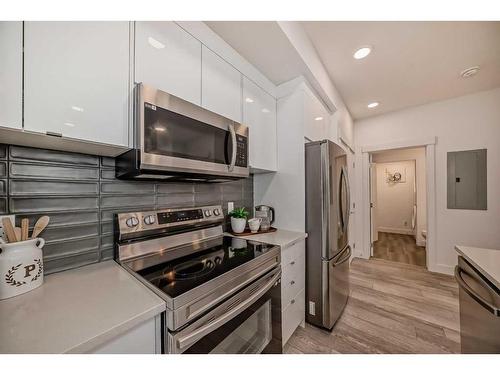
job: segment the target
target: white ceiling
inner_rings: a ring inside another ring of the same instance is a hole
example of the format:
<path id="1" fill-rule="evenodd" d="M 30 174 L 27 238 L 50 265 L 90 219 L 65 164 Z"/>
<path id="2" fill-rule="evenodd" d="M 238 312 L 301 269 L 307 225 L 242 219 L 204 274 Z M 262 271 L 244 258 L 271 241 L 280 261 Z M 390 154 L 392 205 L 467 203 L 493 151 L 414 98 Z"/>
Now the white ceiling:
<path id="1" fill-rule="evenodd" d="M 216 33 L 237 51 L 241 55 L 251 63 L 270 80 L 277 85 L 295 78 L 302 73 L 303 66 L 301 60 L 276 22 L 272 21 L 217 21 L 213 22 L 207 21 L 205 23 Z"/>
<path id="2" fill-rule="evenodd" d="M 353 117 L 357 119 L 396 110 L 407 107 L 459 96 L 500 86 L 500 22 L 303 22 L 304 27 L 314 45 L 335 85 L 340 92 Z M 360 60 L 353 59 L 352 55 L 357 48 L 364 45 L 373 45 L 373 51 L 367 58 Z M 466 79 L 460 78 L 460 72 L 464 69 L 478 64 L 482 69 L 476 76 Z M 365 105 L 374 101 L 380 102 L 379 108 L 369 109 Z"/>
<path id="3" fill-rule="evenodd" d="M 354 118 L 358 119 L 421 104 L 463 95 L 500 86 L 500 22 L 347 22 L 326 21 L 322 22 L 302 22 L 324 65 Z M 206 22 L 210 27 L 273 82 L 278 85 L 303 73 L 304 66 L 292 46 L 280 30 L 276 22 L 236 22 Z M 364 60 L 354 60 L 352 56 L 355 50 L 362 45 L 373 45 L 373 52 Z M 478 64 L 482 69 L 476 76 L 464 80 L 458 75 L 464 69 Z M 369 109 L 365 105 L 374 101 L 380 102 L 379 108 Z"/>

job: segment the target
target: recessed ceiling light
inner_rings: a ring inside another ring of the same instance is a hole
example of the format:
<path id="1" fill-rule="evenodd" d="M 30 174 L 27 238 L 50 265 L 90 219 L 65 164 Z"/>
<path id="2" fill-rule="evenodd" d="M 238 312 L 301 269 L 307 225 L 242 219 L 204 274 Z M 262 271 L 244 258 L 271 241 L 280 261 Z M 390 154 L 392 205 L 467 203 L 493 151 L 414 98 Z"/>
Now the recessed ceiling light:
<path id="1" fill-rule="evenodd" d="M 323 120 L 323 117 L 319 116 L 320 117 L 315 117 L 314 119 L 315 121 L 319 121 Z"/>
<path id="2" fill-rule="evenodd" d="M 161 132 L 165 132 L 166 130 L 166 128 L 165 127 L 160 125 L 155 125 L 157 126 L 154 126 L 155 131 Z"/>
<path id="3" fill-rule="evenodd" d="M 263 113 L 268 113 L 271 111 L 269 110 L 270 109 L 264 108 L 262 110 Z"/>
<path id="4" fill-rule="evenodd" d="M 379 102 L 374 102 L 370 103 L 366 106 L 369 108 L 374 108 L 378 106 L 379 106 Z"/>
<path id="5" fill-rule="evenodd" d="M 362 59 L 366 57 L 371 53 L 372 49 L 372 47 L 368 46 L 362 46 L 364 47 L 360 47 L 358 50 L 357 49 L 353 55 L 354 58 L 360 60 L 358 59 Z"/>
<path id="6" fill-rule="evenodd" d="M 161 49 L 165 48 L 165 45 L 156 39 L 150 36 L 149 38 L 148 36 L 148 43 L 153 47 L 157 49 Z"/>
<path id="7" fill-rule="evenodd" d="M 472 66 L 474 67 L 470 67 L 462 71 L 460 74 L 462 78 L 467 78 L 475 75 L 479 72 L 480 68 L 479 66 Z"/>
<path id="8" fill-rule="evenodd" d="M 75 124 L 74 123 L 66 122 L 63 124 L 69 127 L 75 127 Z"/>
<path id="9" fill-rule="evenodd" d="M 252 103 L 255 101 L 251 98 L 247 97 L 246 99 L 245 97 L 245 101 L 248 103 Z"/>
<path id="10" fill-rule="evenodd" d="M 78 112 L 82 112 L 85 110 L 81 107 L 76 106 L 72 106 L 71 108 L 76 111 Z"/>

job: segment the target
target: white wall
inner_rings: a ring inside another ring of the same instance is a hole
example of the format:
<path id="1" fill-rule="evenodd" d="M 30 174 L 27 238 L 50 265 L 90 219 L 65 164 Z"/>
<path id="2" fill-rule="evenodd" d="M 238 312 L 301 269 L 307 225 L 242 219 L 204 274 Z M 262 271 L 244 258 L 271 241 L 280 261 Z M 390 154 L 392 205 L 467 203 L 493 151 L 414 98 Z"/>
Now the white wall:
<path id="1" fill-rule="evenodd" d="M 359 148 L 364 146 L 388 144 L 394 142 L 416 139 L 424 137 L 437 136 L 437 142 L 435 147 L 436 211 L 436 226 L 437 268 L 451 272 L 458 259 L 453 246 L 457 244 L 500 249 L 500 201 L 499 197 L 500 187 L 500 88 L 497 89 L 415 107 L 355 122 L 354 126 L 357 149 L 356 162 L 360 166 L 363 158 Z M 446 188 L 447 152 L 483 148 L 488 150 L 487 163 L 488 183 L 488 210 L 484 211 L 447 209 Z M 357 184 L 356 195 L 360 210 L 366 210 L 370 202 L 363 202 L 362 175 L 359 171 L 356 175 Z M 357 242 L 363 243 L 363 234 L 362 219 L 356 229 Z"/>
<path id="2" fill-rule="evenodd" d="M 376 205 L 375 212 L 376 216 L 377 230 L 383 232 L 407 234 L 414 234 L 414 230 L 412 227 L 412 222 L 413 208 L 415 201 L 414 185 L 415 181 L 415 161 L 399 161 L 401 162 L 376 163 L 376 172 L 377 176 L 376 181 Z M 399 172 L 403 176 L 401 182 L 389 182 L 387 172 L 392 173 Z"/>
<path id="3" fill-rule="evenodd" d="M 416 164 L 417 205 L 417 214 L 416 237 L 417 246 L 425 246 L 425 240 L 422 235 L 422 230 L 427 229 L 426 218 L 427 213 L 426 184 L 426 170 L 425 147 L 420 147 L 418 148 L 414 148 L 389 150 L 372 154 L 372 161 L 377 163 L 410 160 L 415 160 Z"/>

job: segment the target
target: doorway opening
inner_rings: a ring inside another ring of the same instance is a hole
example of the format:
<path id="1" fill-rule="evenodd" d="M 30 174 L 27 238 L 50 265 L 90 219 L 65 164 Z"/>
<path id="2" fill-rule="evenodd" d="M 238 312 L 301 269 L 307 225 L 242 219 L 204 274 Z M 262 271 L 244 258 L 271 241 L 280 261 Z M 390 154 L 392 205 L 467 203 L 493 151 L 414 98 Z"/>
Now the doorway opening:
<path id="1" fill-rule="evenodd" d="M 370 153 L 370 195 L 371 257 L 419 266 L 426 267 L 427 262 L 426 239 L 427 235 L 426 152 L 425 147 L 410 148 L 379 151 Z"/>

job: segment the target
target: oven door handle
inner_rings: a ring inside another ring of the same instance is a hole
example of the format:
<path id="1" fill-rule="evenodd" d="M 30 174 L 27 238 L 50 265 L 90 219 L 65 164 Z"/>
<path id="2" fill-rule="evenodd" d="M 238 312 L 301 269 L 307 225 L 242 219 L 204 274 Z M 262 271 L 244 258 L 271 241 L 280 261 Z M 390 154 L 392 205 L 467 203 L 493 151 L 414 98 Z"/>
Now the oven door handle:
<path id="1" fill-rule="evenodd" d="M 182 352 L 194 343 L 200 339 L 223 325 L 246 309 L 254 303 L 270 289 L 274 286 L 281 276 L 281 271 L 275 274 L 272 278 L 256 291 L 254 293 L 247 297 L 233 308 L 223 314 L 217 318 L 202 326 L 195 330 L 177 338 L 175 338 L 177 348 Z"/>
<path id="2" fill-rule="evenodd" d="M 228 171 L 231 172 L 233 171 L 235 166 L 237 153 L 237 144 L 236 135 L 234 127 L 234 124 L 230 123 L 232 124 L 229 124 L 229 130 L 231 137 L 232 153 L 230 163 L 228 166 Z"/>

